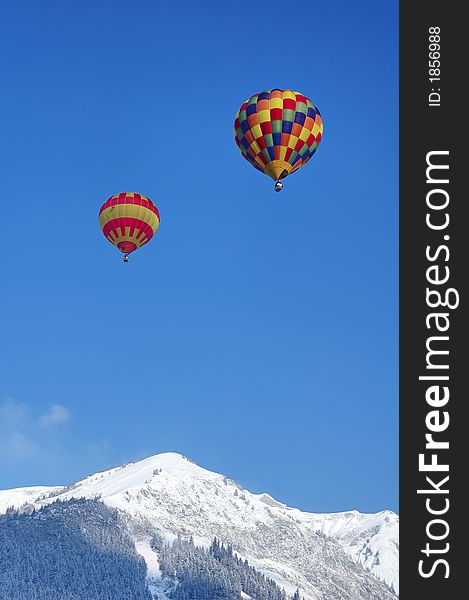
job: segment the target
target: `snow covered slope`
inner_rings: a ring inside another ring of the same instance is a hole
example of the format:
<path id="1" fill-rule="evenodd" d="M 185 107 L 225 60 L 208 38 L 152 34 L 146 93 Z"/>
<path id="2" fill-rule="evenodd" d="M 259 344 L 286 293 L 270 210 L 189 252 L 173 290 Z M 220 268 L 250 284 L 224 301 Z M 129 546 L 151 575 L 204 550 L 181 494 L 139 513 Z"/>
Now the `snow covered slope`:
<path id="1" fill-rule="evenodd" d="M 305 519 L 309 521 L 313 527 L 338 540 L 346 552 L 381 579 L 393 586 L 394 590 L 398 593 L 399 589 L 399 517 L 394 512 L 386 510 L 375 514 L 363 514 L 357 511 L 353 511 L 341 513 L 321 514 L 302 513 Z"/>
<path id="2" fill-rule="evenodd" d="M 334 514 L 311 514 L 289 507 L 264 494 L 252 494 L 224 476 L 202 468 L 177 453 L 164 453 L 93 475 L 67 488 L 52 489 L 53 497 L 49 500 L 38 493 L 33 501 L 35 487 L 0 492 L 0 507 L 15 504 L 23 497 L 39 506 L 57 498 L 64 499 L 81 497 L 102 499 L 105 503 L 125 513 L 139 549 L 147 560 L 150 574 L 158 572 L 154 557 L 148 557 L 148 534 L 153 528 L 167 539 L 192 535 L 196 544 L 209 545 L 215 536 L 225 543 L 231 543 L 236 552 L 291 592 L 299 586 L 306 598 L 317 600 L 346 599 L 387 600 L 395 597 L 378 580 L 398 591 L 398 516 L 390 510 L 368 515 L 354 511 Z"/>
<path id="3" fill-rule="evenodd" d="M 34 487 L 29 487 L 5 490 L 0 490 L 0 514 L 5 513 L 9 507 L 17 508 L 29 504 L 34 505 L 39 499 L 49 497 L 51 494 L 56 493 L 63 489 L 63 486 L 38 486 Z"/>

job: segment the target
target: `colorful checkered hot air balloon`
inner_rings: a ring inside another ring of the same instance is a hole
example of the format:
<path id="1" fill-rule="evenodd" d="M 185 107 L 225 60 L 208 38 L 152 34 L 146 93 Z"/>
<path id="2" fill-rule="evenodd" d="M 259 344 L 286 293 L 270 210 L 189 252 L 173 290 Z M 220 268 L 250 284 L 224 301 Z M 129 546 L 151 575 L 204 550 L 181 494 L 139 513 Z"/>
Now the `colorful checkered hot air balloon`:
<path id="1" fill-rule="evenodd" d="M 160 217 L 158 209 L 148 197 L 134 192 L 123 192 L 110 197 L 102 206 L 99 213 L 99 223 L 105 237 L 124 254 L 124 262 L 128 262 L 128 255 L 151 240 L 160 225 Z"/>
<path id="2" fill-rule="evenodd" d="M 275 89 L 252 95 L 241 107 L 236 116 L 234 127 L 236 142 L 243 156 L 256 168 L 276 181 L 275 190 L 280 191 L 283 186 L 280 181 L 307 163 L 316 150 L 322 138 L 323 125 L 320 113 L 311 100 L 299 93 L 288 90 Z"/>

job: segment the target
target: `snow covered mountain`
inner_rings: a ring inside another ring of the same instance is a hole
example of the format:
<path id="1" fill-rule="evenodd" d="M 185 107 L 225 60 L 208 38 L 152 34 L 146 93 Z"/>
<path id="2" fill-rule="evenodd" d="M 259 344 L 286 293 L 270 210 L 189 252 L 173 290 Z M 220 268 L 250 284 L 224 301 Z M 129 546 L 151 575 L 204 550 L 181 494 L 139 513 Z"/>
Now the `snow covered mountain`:
<path id="1" fill-rule="evenodd" d="M 93 475 L 69 487 L 29 488 L 0 491 L 0 513 L 11 506 L 32 505 L 39 508 L 57 499 L 64 500 L 75 498 L 99 499 L 120 511 L 135 542 L 137 551 L 146 561 L 150 588 L 156 598 L 165 599 L 164 584 L 160 576 L 158 554 L 150 542 L 153 533 L 167 540 L 192 536 L 197 545 L 208 547 L 216 537 L 226 544 L 231 544 L 235 552 L 292 594 L 298 588 L 307 600 L 392 600 L 398 593 L 398 516 L 390 510 L 368 515 L 355 511 L 331 514 L 315 514 L 288 507 L 266 494 L 252 494 L 224 476 L 202 468 L 177 453 L 164 453 Z"/>

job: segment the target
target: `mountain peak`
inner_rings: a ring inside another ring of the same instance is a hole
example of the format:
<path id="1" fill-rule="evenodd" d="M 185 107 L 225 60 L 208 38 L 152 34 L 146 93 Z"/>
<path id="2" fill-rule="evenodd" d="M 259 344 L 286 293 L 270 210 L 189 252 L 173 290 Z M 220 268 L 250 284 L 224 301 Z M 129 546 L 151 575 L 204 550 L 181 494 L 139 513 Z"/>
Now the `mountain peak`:
<path id="1" fill-rule="evenodd" d="M 134 462 L 130 462 L 89 476 L 71 486 L 64 494 L 68 497 L 77 497 L 80 493 L 85 497 L 98 497 L 107 498 L 126 493 L 134 494 L 139 490 L 154 483 L 155 487 L 159 487 L 164 479 L 166 486 L 177 486 L 178 482 L 186 480 L 201 479 L 209 480 L 223 477 L 202 468 L 183 455 L 173 452 L 163 452 Z"/>
<path id="2" fill-rule="evenodd" d="M 180 453 L 172 451 L 166 451 L 149 456 L 135 462 L 141 462 L 147 460 L 153 460 L 158 461 L 162 460 L 170 462 L 168 463 L 175 462 L 173 463 L 188 462 L 193 463 L 193 461 L 184 455 Z"/>
<path id="3" fill-rule="evenodd" d="M 153 466 L 156 468 L 166 469 L 169 471 L 173 471 L 180 475 L 184 472 L 194 472 L 198 471 L 209 472 L 208 470 L 201 467 L 192 460 L 184 455 L 176 452 L 168 451 L 146 457 L 135 461 L 131 461 L 117 468 L 126 468 L 133 465 L 135 466 L 139 465 L 146 468 Z"/>

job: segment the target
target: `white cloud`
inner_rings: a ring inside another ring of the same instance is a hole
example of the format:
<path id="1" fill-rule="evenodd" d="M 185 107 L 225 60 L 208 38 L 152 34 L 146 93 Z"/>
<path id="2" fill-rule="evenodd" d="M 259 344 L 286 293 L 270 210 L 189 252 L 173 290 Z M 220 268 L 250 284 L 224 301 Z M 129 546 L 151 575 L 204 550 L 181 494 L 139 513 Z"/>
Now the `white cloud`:
<path id="1" fill-rule="evenodd" d="M 24 432 L 28 427 L 27 405 L 8 399 L 0 405 L 0 454 L 2 461 L 12 461 L 23 460 L 31 457 L 36 452 L 36 442 Z"/>
<path id="2" fill-rule="evenodd" d="M 23 433 L 19 431 L 13 431 L 4 438 L 0 440 L 0 447 L 2 454 L 10 459 L 14 459 L 15 460 L 28 458 L 36 454 L 38 447 L 35 441 L 28 437 Z"/>
<path id="3" fill-rule="evenodd" d="M 87 439 L 86 433 L 76 442 L 74 436 L 67 435 L 63 427 L 71 421 L 72 413 L 66 406 L 59 404 L 52 404 L 41 414 L 33 404 L 23 403 L 10 399 L 0 402 L 0 481 L 1 488 L 3 472 L 10 472 L 19 478 L 23 469 L 34 473 L 34 478 L 57 481 L 69 478 L 71 473 L 95 472 L 99 465 L 117 463 L 113 456 L 112 446 L 104 439 L 100 440 Z"/>
<path id="4" fill-rule="evenodd" d="M 50 407 L 50 409 L 48 413 L 40 417 L 39 422 L 39 426 L 47 426 L 67 421 L 70 419 L 70 412 L 68 408 L 59 404 L 55 404 Z"/>
<path id="5" fill-rule="evenodd" d="M 11 428 L 20 426 L 25 421 L 27 414 L 27 408 L 25 404 L 19 403 L 10 398 L 0 405 L 0 424 L 5 428 Z"/>
<path id="6" fill-rule="evenodd" d="M 12 399 L 8 399 L 0 404 L 0 459 L 11 464 L 42 462 L 49 460 L 59 439 L 56 434 L 44 429 L 70 420 L 70 412 L 66 407 L 59 404 L 52 405 L 46 414 L 39 417 L 33 415 L 30 406 L 24 403 L 19 403 Z"/>

